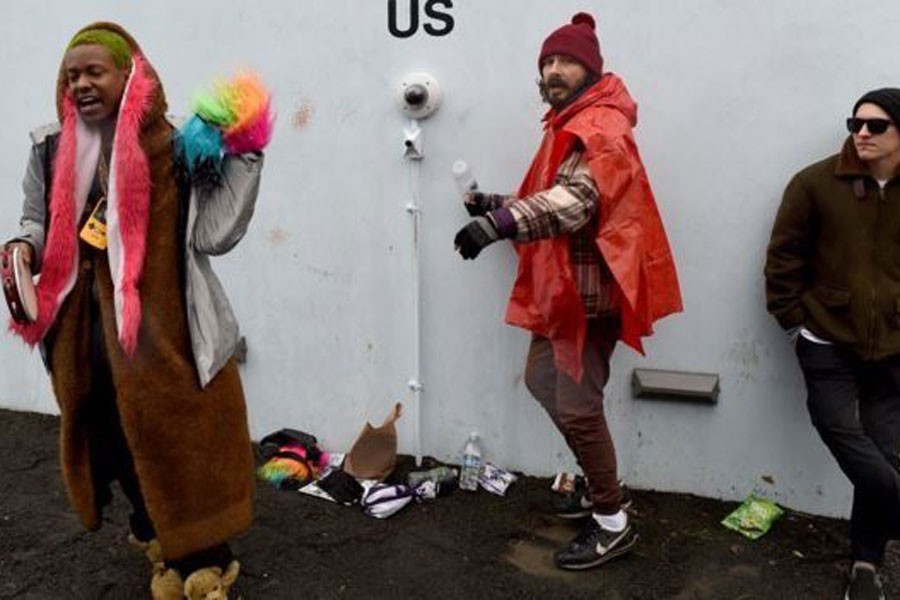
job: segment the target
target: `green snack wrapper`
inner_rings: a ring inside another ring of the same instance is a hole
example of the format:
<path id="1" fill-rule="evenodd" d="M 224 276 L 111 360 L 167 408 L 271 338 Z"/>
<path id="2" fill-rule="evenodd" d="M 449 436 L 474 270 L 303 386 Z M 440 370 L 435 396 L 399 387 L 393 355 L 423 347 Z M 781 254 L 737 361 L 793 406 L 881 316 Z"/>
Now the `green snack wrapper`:
<path id="1" fill-rule="evenodd" d="M 772 525 L 784 512 L 781 508 L 771 501 L 751 494 L 741 505 L 721 522 L 724 526 L 740 533 L 746 537 L 753 540 L 757 539 L 769 531 Z"/>

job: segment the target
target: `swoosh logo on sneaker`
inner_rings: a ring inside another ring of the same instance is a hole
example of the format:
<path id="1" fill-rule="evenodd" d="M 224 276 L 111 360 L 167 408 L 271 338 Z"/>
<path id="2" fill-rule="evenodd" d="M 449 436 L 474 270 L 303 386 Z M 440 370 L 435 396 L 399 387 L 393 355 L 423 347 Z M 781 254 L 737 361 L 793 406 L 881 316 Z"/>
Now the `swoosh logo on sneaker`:
<path id="1" fill-rule="evenodd" d="M 604 547 L 599 541 L 596 545 L 595 551 L 596 551 L 598 555 L 603 556 L 605 555 L 619 543 L 626 535 L 630 531 L 627 526 L 623 531 L 606 546 Z"/>

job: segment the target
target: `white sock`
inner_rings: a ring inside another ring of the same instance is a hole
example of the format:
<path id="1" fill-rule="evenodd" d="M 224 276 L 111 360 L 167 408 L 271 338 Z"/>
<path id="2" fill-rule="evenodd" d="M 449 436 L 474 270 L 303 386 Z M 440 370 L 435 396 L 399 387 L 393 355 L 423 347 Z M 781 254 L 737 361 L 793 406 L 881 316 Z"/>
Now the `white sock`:
<path id="1" fill-rule="evenodd" d="M 877 573 L 877 567 L 872 563 L 864 561 L 855 561 L 852 566 L 851 570 L 864 569 L 872 571 Z"/>
<path id="2" fill-rule="evenodd" d="M 627 513 L 620 509 L 618 512 L 612 515 L 605 515 L 594 513 L 593 517 L 598 524 L 604 529 L 614 532 L 622 532 L 627 526 Z"/>

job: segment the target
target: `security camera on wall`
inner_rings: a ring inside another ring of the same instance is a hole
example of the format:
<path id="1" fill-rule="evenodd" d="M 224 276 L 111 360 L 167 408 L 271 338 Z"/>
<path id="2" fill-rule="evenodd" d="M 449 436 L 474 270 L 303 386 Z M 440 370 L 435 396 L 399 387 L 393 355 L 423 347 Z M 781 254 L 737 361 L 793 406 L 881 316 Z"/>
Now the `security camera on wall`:
<path id="1" fill-rule="evenodd" d="M 442 97 L 439 85 L 434 77 L 425 73 L 412 73 L 403 78 L 399 92 L 399 103 L 404 114 L 413 119 L 422 119 L 428 117 L 438 109 Z"/>

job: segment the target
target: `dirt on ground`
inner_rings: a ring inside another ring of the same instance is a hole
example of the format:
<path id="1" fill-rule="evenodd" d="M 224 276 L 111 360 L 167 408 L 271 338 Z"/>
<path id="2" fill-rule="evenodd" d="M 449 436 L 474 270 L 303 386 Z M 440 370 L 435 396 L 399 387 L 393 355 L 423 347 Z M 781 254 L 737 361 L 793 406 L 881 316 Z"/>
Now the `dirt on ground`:
<path id="1" fill-rule="evenodd" d="M 744 599 L 842 599 L 848 553 L 847 522 L 787 513 L 764 538 L 752 542 L 718 524 L 737 504 L 675 494 L 635 490 L 632 517 L 641 537 L 633 553 L 590 572 L 563 572 L 554 568 L 551 554 L 577 534 L 577 524 L 562 521 L 547 513 L 553 496 L 547 479 L 523 477 L 513 484 L 506 497 L 458 491 L 434 501 L 411 505 L 387 520 L 377 520 L 356 509 L 259 483 L 256 498 L 256 519 L 249 531 L 232 543 L 243 569 L 231 596 L 251 599 L 368 598 L 481 598 Z M 149 599 L 150 564 L 126 541 L 128 503 L 118 495 L 99 532 L 85 532 L 67 503 L 57 457 L 58 418 L 36 414 L 0 410 L 0 599 Z M 900 548 L 894 545 L 883 571 L 888 598 L 900 598 Z M 397 477 L 414 467 L 411 460 L 401 456 Z"/>

